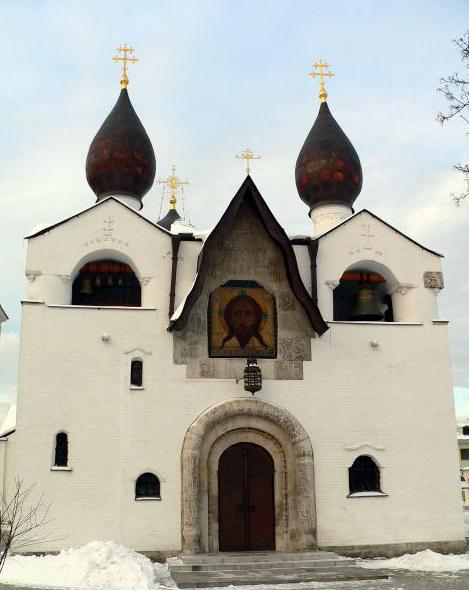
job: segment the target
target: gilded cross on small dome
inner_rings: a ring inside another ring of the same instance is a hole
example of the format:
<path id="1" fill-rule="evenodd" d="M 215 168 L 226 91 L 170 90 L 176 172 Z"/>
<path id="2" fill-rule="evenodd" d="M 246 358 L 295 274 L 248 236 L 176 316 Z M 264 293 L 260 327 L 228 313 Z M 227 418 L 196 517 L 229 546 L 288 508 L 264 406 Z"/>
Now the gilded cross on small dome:
<path id="1" fill-rule="evenodd" d="M 176 209 L 176 193 L 177 189 L 183 185 L 187 185 L 190 183 L 187 181 L 182 181 L 176 174 L 176 168 L 173 164 L 172 168 L 172 172 L 167 179 L 157 181 L 161 184 L 168 186 L 170 193 L 170 199 L 169 201 L 170 205 L 170 209 Z"/>
<path id="2" fill-rule="evenodd" d="M 117 48 L 117 52 L 122 55 L 117 55 L 112 58 L 113 61 L 117 63 L 122 62 L 123 66 L 122 70 L 122 74 L 120 84 L 122 88 L 127 88 L 129 81 L 127 74 L 127 63 L 135 63 L 140 60 L 134 56 L 135 51 L 133 47 L 128 47 L 125 43 Z"/>
<path id="3" fill-rule="evenodd" d="M 242 159 L 246 161 L 246 174 L 250 176 L 250 166 L 249 164 L 250 160 L 256 159 L 260 159 L 262 157 L 259 155 L 257 155 L 252 151 L 248 148 L 246 148 L 246 150 L 240 153 L 235 155 L 236 158 Z"/>
<path id="4" fill-rule="evenodd" d="M 319 97 L 322 102 L 326 102 L 328 94 L 325 88 L 324 82 L 324 78 L 330 78 L 336 75 L 330 71 L 326 71 L 330 66 L 326 63 L 321 60 L 320 61 L 313 64 L 313 70 L 308 74 L 313 78 L 319 77 L 320 83 L 320 88 Z"/>

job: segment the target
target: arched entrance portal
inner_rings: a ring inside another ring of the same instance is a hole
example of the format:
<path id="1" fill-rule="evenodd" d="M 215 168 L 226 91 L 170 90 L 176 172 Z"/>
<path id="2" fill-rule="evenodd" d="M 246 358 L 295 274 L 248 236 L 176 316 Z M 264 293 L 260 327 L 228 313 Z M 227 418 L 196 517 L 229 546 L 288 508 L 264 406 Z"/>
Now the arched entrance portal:
<path id="1" fill-rule="evenodd" d="M 219 460 L 218 470 L 219 528 L 219 551 L 259 551 L 275 549 L 274 464 L 272 456 L 259 445 L 243 442 L 234 445 L 225 450 Z"/>
<path id="2" fill-rule="evenodd" d="M 284 408 L 252 398 L 239 398 L 218 404 L 204 411 L 191 425 L 186 432 L 181 455 L 181 470 L 182 546 L 183 554 L 189 555 L 201 552 L 217 552 L 224 546 L 223 531 L 220 537 L 220 509 L 218 471 L 221 458 L 228 449 L 241 443 L 256 445 L 269 454 L 273 463 L 274 548 L 279 551 L 302 551 L 316 548 L 316 518 L 313 456 L 311 444 L 307 433 L 296 418 Z"/>

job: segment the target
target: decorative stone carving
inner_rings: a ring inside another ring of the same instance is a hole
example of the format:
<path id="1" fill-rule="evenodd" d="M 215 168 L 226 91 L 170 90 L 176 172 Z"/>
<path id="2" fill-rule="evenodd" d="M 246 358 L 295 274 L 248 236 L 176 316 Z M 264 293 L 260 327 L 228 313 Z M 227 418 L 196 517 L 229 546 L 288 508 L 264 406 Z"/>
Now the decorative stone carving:
<path id="1" fill-rule="evenodd" d="M 395 288 L 390 294 L 393 294 L 394 292 L 398 292 L 399 294 L 404 296 L 409 290 L 410 289 L 415 287 L 415 285 L 411 283 L 399 283 Z"/>
<path id="2" fill-rule="evenodd" d="M 150 277 L 141 277 L 140 282 L 142 286 L 144 286 L 148 285 L 150 281 L 151 281 L 153 277 L 149 276 Z"/>
<path id="3" fill-rule="evenodd" d="M 333 290 L 340 284 L 340 280 L 326 280 L 325 283 L 331 290 Z"/>
<path id="4" fill-rule="evenodd" d="M 278 306 L 281 311 L 287 311 L 294 310 L 295 308 L 295 298 L 291 293 L 283 292 L 279 294 L 278 301 Z"/>
<path id="5" fill-rule="evenodd" d="M 64 283 L 68 283 L 71 279 L 71 275 L 56 275 L 59 276 L 61 278 Z"/>
<path id="6" fill-rule="evenodd" d="M 26 271 L 25 275 L 28 281 L 32 283 L 36 280 L 38 276 L 42 275 L 42 271 L 38 270 L 33 270 L 29 271 Z"/>
<path id="7" fill-rule="evenodd" d="M 257 436 L 269 439 L 270 444 L 277 444 L 278 452 L 271 451 L 276 465 L 281 465 L 283 453 L 285 457 L 285 481 L 283 509 L 278 496 L 275 503 L 280 513 L 276 515 L 276 537 L 278 550 L 289 551 L 311 550 L 316 547 L 315 534 L 316 524 L 313 455 L 309 437 L 298 421 L 286 409 L 255 399 L 244 398 L 227 401 L 209 408 L 195 420 L 186 433 L 181 454 L 182 486 L 182 535 L 183 553 L 188 555 L 212 550 L 218 546 L 217 529 L 213 524 L 213 507 L 214 497 L 210 498 L 209 490 L 216 486 L 214 462 L 209 459 L 216 452 L 219 457 L 225 445 L 216 441 L 238 430 L 237 443 L 247 439 L 247 430 L 257 432 Z M 209 529 L 209 514 L 212 510 L 212 524 Z"/>
<path id="8" fill-rule="evenodd" d="M 306 341 L 305 339 L 291 338 L 279 338 L 279 355 L 282 361 L 302 361 L 311 359 L 310 341 Z"/>
<path id="9" fill-rule="evenodd" d="M 424 285 L 426 288 L 439 289 L 444 289 L 444 284 L 443 273 L 436 271 L 426 271 L 423 276 L 424 281 Z"/>

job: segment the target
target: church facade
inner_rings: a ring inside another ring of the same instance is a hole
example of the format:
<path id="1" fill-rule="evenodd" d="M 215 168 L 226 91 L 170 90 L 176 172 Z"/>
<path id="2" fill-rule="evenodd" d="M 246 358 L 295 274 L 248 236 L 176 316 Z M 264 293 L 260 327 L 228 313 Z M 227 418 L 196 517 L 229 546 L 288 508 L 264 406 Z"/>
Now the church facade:
<path id="1" fill-rule="evenodd" d="M 3 468 L 6 490 L 18 475 L 52 503 L 46 539 L 27 550 L 52 551 L 96 540 L 112 540 L 156 556 L 224 551 L 332 549 L 350 555 L 390 555 L 426 548 L 444 551 L 461 551 L 464 545 L 448 341 L 447 322 L 438 318 L 437 296 L 443 285 L 440 255 L 409 238 L 366 209 L 353 214 L 352 206 L 361 189 L 362 174 L 359 156 L 329 110 L 323 88 L 319 113 L 298 157 L 295 176 L 299 195 L 308 206 L 313 223 L 310 236 L 287 236 L 248 174 L 211 233 L 199 232 L 181 220 L 173 201 L 166 217 L 154 222 L 141 215 L 142 199 L 153 183 L 156 164 L 152 145 L 130 101 L 125 80 L 118 101 L 91 144 L 87 160 L 87 179 L 98 200 L 88 209 L 28 237 L 26 270 L 27 294 L 23 303 L 17 424 L 6 445 Z M 434 480 L 427 480 L 430 462 Z"/>

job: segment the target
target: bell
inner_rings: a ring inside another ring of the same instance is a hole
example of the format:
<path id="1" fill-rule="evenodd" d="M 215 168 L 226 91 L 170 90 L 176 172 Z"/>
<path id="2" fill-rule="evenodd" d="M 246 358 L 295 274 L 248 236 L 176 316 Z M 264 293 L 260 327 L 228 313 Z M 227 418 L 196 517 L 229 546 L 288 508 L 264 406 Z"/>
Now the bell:
<path id="1" fill-rule="evenodd" d="M 364 284 L 357 290 L 355 303 L 351 317 L 351 321 L 381 321 L 384 319 L 384 315 L 377 307 L 374 289 L 371 288 L 368 284 Z"/>
<path id="2" fill-rule="evenodd" d="M 109 275 L 107 281 L 107 286 L 111 287 L 113 286 L 113 282 L 112 277 L 113 276 Z"/>
<path id="3" fill-rule="evenodd" d="M 96 275 L 95 281 L 94 283 L 95 287 L 101 287 L 102 285 L 102 281 L 100 275 Z"/>
<path id="4" fill-rule="evenodd" d="M 93 293 L 92 281 L 91 278 L 84 278 L 82 284 L 80 291 L 80 293 L 85 295 L 89 295 Z"/>

